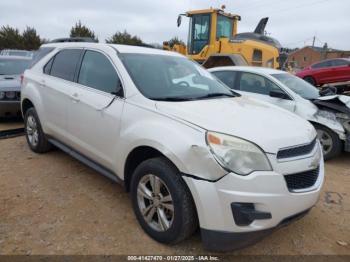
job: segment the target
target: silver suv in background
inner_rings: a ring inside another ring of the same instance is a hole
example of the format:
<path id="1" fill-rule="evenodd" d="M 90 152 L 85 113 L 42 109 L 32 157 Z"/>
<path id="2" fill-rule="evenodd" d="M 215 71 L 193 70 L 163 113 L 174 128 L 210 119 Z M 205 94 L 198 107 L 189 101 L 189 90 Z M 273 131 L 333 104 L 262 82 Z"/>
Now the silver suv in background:
<path id="1" fill-rule="evenodd" d="M 154 239 L 163 243 L 178 243 L 191 235 L 200 226 L 202 240 L 206 248 L 216 250 L 226 250 L 243 247 L 260 239 L 274 229 L 306 214 L 316 204 L 324 179 L 324 168 L 321 148 L 314 129 L 311 124 L 297 116 L 270 104 L 243 97 L 229 89 L 196 63 L 174 52 L 129 46 L 88 43 L 55 43 L 42 46 L 47 54 L 24 74 L 22 93 L 22 110 L 25 121 L 26 137 L 30 148 L 37 153 L 47 152 L 54 145 L 111 179 L 120 182 L 130 194 L 136 217 L 144 231 Z"/>
<path id="2" fill-rule="evenodd" d="M 21 116 L 20 102 L 21 80 L 21 75 L 29 67 L 31 63 L 31 59 L 26 57 L 6 56 L 0 56 L 0 118 L 7 117 L 16 117 Z"/>

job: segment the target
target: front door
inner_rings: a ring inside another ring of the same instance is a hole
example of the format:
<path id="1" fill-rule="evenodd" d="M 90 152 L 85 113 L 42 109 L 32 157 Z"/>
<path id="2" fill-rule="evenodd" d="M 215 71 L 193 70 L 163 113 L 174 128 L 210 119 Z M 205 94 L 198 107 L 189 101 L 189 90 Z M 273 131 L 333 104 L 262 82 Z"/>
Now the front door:
<path id="1" fill-rule="evenodd" d="M 271 91 L 275 91 L 282 92 L 289 96 L 286 92 L 270 80 L 263 76 L 257 74 L 245 72 L 241 72 L 237 80 L 239 88 L 238 89 L 243 93 L 247 95 L 276 105 L 294 113 L 296 105 L 294 100 L 290 99 L 285 99 L 273 97 L 269 96 Z"/>

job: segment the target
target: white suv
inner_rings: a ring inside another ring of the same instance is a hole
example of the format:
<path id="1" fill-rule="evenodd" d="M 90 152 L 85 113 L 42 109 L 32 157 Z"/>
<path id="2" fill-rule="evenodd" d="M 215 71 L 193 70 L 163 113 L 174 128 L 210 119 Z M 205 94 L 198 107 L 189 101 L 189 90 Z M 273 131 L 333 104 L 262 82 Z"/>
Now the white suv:
<path id="1" fill-rule="evenodd" d="M 26 135 L 29 146 L 35 152 L 42 153 L 47 151 L 54 145 L 111 179 L 122 183 L 131 195 L 134 210 L 141 227 L 154 239 L 163 243 L 176 243 L 190 236 L 199 225 L 203 242 L 206 248 L 216 250 L 240 248 L 256 241 L 276 228 L 304 215 L 317 202 L 324 179 L 324 170 L 322 152 L 313 127 L 306 121 L 291 113 L 272 105 L 249 98 L 244 98 L 230 90 L 197 64 L 174 52 L 129 46 L 89 43 L 44 44 L 40 52 L 44 52 L 43 58 L 24 74 L 22 93 L 22 109 L 25 120 Z"/>

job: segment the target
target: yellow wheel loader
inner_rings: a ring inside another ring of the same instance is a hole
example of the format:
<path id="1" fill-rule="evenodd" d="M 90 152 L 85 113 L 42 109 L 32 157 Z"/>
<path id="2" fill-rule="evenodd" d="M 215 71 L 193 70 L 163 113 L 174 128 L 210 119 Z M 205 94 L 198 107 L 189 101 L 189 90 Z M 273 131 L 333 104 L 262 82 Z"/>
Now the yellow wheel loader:
<path id="1" fill-rule="evenodd" d="M 181 24 L 182 16 L 190 17 L 189 27 L 188 42 L 187 46 L 180 44 L 176 44 L 170 48 L 168 41 L 163 43 L 163 49 L 179 52 L 200 63 L 207 68 L 219 66 L 242 65 L 248 65 L 275 68 L 279 68 L 279 51 L 281 47 L 280 43 L 275 39 L 264 34 L 268 18 L 261 19 L 254 32 L 241 33 L 237 34 L 237 25 L 241 18 L 239 15 L 232 14 L 224 12 L 224 5 L 221 9 L 210 9 L 190 11 L 179 15 L 177 22 L 178 28 Z"/>

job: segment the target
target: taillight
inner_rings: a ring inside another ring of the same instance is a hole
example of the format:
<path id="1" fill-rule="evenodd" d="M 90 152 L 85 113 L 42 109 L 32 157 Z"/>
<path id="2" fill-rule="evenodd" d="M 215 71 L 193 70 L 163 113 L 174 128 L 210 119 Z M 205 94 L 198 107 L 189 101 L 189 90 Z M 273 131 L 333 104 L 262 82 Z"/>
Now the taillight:
<path id="1" fill-rule="evenodd" d="M 23 84 L 24 76 L 22 73 L 20 76 L 20 78 L 21 86 Z"/>

